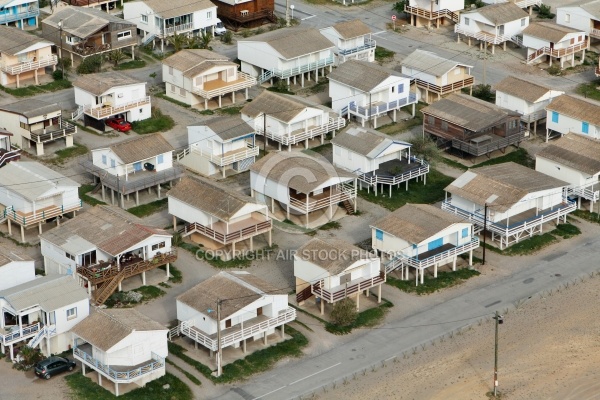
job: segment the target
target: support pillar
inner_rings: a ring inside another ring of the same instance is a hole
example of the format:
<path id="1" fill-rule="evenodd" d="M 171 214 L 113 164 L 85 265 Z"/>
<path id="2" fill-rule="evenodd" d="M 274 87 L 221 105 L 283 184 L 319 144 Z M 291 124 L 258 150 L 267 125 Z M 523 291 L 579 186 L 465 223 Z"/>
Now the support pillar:
<path id="1" fill-rule="evenodd" d="M 284 323 L 281 327 L 281 338 L 283 339 L 285 335 L 285 325 Z"/>
<path id="2" fill-rule="evenodd" d="M 320 314 L 323 315 L 324 313 L 324 299 L 322 298 L 320 298 Z"/>
<path id="3" fill-rule="evenodd" d="M 139 206 L 139 191 L 136 191 L 135 194 L 135 202 L 136 206 Z"/>
<path id="4" fill-rule="evenodd" d="M 142 274 L 142 282 L 143 286 L 146 286 L 146 271 L 143 271 Z"/>
<path id="5" fill-rule="evenodd" d="M 22 225 L 20 225 L 21 233 L 21 242 L 23 243 L 25 242 L 24 231 L 24 226 Z"/>
<path id="6" fill-rule="evenodd" d="M 170 263 L 167 263 L 166 266 L 166 273 L 167 281 L 170 277 Z"/>
<path id="7" fill-rule="evenodd" d="M 38 229 L 40 236 L 42 233 L 42 224 L 40 221 L 38 224 Z"/>
<path id="8" fill-rule="evenodd" d="M 452 265 L 453 271 L 456 271 L 457 260 L 457 256 L 454 256 L 453 261 L 453 267 Z"/>
<path id="9" fill-rule="evenodd" d="M 424 270 L 421 270 L 420 275 L 420 283 L 423 284 L 424 282 Z"/>
<path id="10" fill-rule="evenodd" d="M 267 331 L 264 332 L 263 340 L 263 344 L 266 346 L 268 343 L 267 335 Z"/>
<path id="11" fill-rule="evenodd" d="M 245 339 L 241 342 L 243 342 L 242 347 L 243 352 L 245 355 L 247 351 L 246 344 L 246 339 Z"/>
<path id="12" fill-rule="evenodd" d="M 173 229 L 176 233 L 177 231 L 177 218 L 174 214 L 173 216 Z"/>
<path id="13" fill-rule="evenodd" d="M 101 190 L 102 196 L 102 200 L 105 201 L 105 187 L 102 183 L 101 186 Z"/>
<path id="14" fill-rule="evenodd" d="M 438 263 L 434 263 L 434 278 L 437 278 L 438 270 Z"/>
<path id="15" fill-rule="evenodd" d="M 118 291 L 121 292 L 122 290 L 122 282 L 119 282 L 118 287 Z"/>
<path id="16" fill-rule="evenodd" d="M 362 292 L 363 291 L 358 291 L 356 295 L 356 307 L 358 313 L 359 310 L 360 300 L 360 296 Z"/>
<path id="17" fill-rule="evenodd" d="M 102 374 L 101 376 L 100 372 L 98 372 L 98 382 L 99 386 L 102 386 Z"/>
<path id="18" fill-rule="evenodd" d="M 7 219 L 8 227 L 8 232 L 9 236 L 12 236 L 12 226 L 10 218 Z"/>
<path id="19" fill-rule="evenodd" d="M 381 303 L 381 286 L 383 285 L 379 284 L 378 287 L 378 303 Z"/>

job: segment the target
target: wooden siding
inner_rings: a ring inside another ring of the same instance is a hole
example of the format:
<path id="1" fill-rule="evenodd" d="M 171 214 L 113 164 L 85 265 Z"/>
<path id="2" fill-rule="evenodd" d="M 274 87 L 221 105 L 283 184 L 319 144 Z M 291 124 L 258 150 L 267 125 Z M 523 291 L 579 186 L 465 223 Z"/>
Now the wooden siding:
<path id="1" fill-rule="evenodd" d="M 424 132 L 447 139 L 454 139 L 469 140 L 471 137 L 486 133 L 488 133 L 503 137 L 518 133 L 520 129 L 520 116 L 508 116 L 501 122 L 497 125 L 489 129 L 476 132 L 466 130 L 462 127 L 451 122 L 442 120 L 442 119 L 425 114 L 423 120 Z M 515 128 L 508 128 L 510 120 L 516 120 L 517 122 Z M 442 123 L 448 127 L 446 129 L 442 129 Z M 429 119 L 434 119 L 432 124 Z"/>

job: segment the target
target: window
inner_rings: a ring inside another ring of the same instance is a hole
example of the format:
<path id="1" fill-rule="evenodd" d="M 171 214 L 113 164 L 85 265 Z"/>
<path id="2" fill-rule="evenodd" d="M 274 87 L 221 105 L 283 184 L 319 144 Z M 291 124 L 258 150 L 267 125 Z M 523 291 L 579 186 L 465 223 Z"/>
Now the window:
<path id="1" fill-rule="evenodd" d="M 587 122 L 582 122 L 582 133 L 587 134 L 589 134 L 589 123 Z"/>
<path id="2" fill-rule="evenodd" d="M 526 24 L 526 18 L 522 18 L 521 21 L 521 27 L 524 27 Z"/>
<path id="3" fill-rule="evenodd" d="M 75 260 L 75 256 L 69 253 L 65 253 L 65 256 L 70 259 L 73 260 Z"/>
<path id="4" fill-rule="evenodd" d="M 186 92 L 184 88 L 180 88 L 180 96 L 184 97 L 186 96 Z"/>
<path id="5" fill-rule="evenodd" d="M 164 161 L 164 154 L 159 154 L 157 157 L 157 164 L 162 164 Z"/>
<path id="6" fill-rule="evenodd" d="M 114 159 L 111 158 L 111 167 L 114 168 L 116 167 L 116 163 Z"/>
<path id="7" fill-rule="evenodd" d="M 399 95 L 401 93 L 403 93 L 404 89 L 404 84 L 400 84 L 399 86 L 398 84 L 398 91 Z"/>
<path id="8" fill-rule="evenodd" d="M 569 23 L 570 23 L 571 19 L 571 18 L 570 14 L 565 14 L 564 22 Z"/>
<path id="9" fill-rule="evenodd" d="M 107 165 L 107 157 L 106 155 L 102 155 L 102 164 Z"/>
<path id="10" fill-rule="evenodd" d="M 212 19 L 212 11 L 208 11 L 206 15 L 207 19 Z"/>
<path id="11" fill-rule="evenodd" d="M 393 85 L 391 88 L 391 92 L 394 93 L 395 92 L 395 88 Z"/>
<path id="12" fill-rule="evenodd" d="M 141 22 L 147 24 L 148 22 L 148 16 L 146 14 L 142 14 L 141 17 Z"/>
<path id="13" fill-rule="evenodd" d="M 143 167 L 142 169 L 142 162 L 137 162 L 133 164 L 133 166 L 134 172 L 141 171 L 142 171 Z"/>
<path id="14" fill-rule="evenodd" d="M 551 119 L 553 123 L 558 123 L 559 121 L 559 116 L 558 112 L 554 111 L 552 111 Z"/>
<path id="15" fill-rule="evenodd" d="M 176 88 L 175 85 L 171 85 L 173 84 L 169 85 L 171 86 L 171 92 L 174 93 L 175 93 L 176 89 L 175 91 Z"/>
<path id="16" fill-rule="evenodd" d="M 169 66 L 169 74 L 172 75 L 173 75 L 173 67 L 171 66 Z"/>
<path id="17" fill-rule="evenodd" d="M 469 233 L 469 228 L 465 228 L 463 229 L 462 230 L 462 238 L 464 238 L 468 237 Z"/>
<path id="18" fill-rule="evenodd" d="M 470 19 L 469 18 L 465 18 L 464 20 L 464 24 L 465 26 L 469 26 L 470 22 Z"/>
<path id="19" fill-rule="evenodd" d="M 151 247 L 153 251 L 160 249 L 165 247 L 165 243 L 164 241 L 153 245 L 151 246 L 153 247 Z"/>
<path id="20" fill-rule="evenodd" d="M 441 124 L 441 129 L 445 131 L 449 130 L 448 129 L 448 125 L 447 121 L 442 121 Z"/>
<path id="21" fill-rule="evenodd" d="M 376 228 L 375 233 L 376 240 L 383 240 L 383 231 L 378 229 L 377 230 Z"/>
<path id="22" fill-rule="evenodd" d="M 29 125 L 23 122 L 20 122 L 20 126 L 22 129 L 29 130 Z"/>
<path id="23" fill-rule="evenodd" d="M 79 42 L 80 42 L 80 38 L 72 36 L 66 36 L 66 43 L 71 44 L 75 44 Z"/>
<path id="24" fill-rule="evenodd" d="M 77 317 L 77 307 L 66 310 L 67 320 L 69 320 L 73 319 Z"/>
<path id="25" fill-rule="evenodd" d="M 508 128 L 511 129 L 515 129 L 517 126 L 517 120 L 515 119 L 508 121 Z"/>
<path id="26" fill-rule="evenodd" d="M 428 116 L 427 119 L 428 124 L 430 125 L 434 125 L 435 123 L 435 118 L 432 116 Z"/>
<path id="27" fill-rule="evenodd" d="M 117 40 L 121 40 L 131 38 L 131 31 L 125 31 L 117 34 Z"/>

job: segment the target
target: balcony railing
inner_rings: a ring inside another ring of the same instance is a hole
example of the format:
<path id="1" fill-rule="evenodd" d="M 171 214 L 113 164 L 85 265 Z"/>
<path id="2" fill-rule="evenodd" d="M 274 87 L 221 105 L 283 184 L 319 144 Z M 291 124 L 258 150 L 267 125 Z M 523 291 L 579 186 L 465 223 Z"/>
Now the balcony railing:
<path id="1" fill-rule="evenodd" d="M 592 28 L 590 31 L 590 36 L 592 36 L 596 38 L 600 38 L 600 29 L 596 29 Z"/>
<path id="2" fill-rule="evenodd" d="M 339 51 L 338 51 L 340 55 L 346 56 L 367 50 L 372 49 L 376 47 L 376 41 L 368 38 L 364 38 L 364 44 L 360 46 L 354 48 L 348 49 L 339 49 Z"/>
<path id="3" fill-rule="evenodd" d="M 223 244 L 228 244 L 237 241 L 249 238 L 268 231 L 272 229 L 272 220 L 264 221 L 228 233 L 219 232 L 198 223 L 191 223 L 184 226 L 185 227 L 178 232 L 184 235 L 196 232 L 201 234 Z"/>
<path id="4" fill-rule="evenodd" d="M 88 45 L 85 43 L 80 43 L 72 46 L 72 50 L 76 53 L 82 56 L 88 56 L 99 53 L 105 52 L 111 50 L 111 43 L 106 43 L 98 45 Z"/>
<path id="5" fill-rule="evenodd" d="M 114 106 L 106 104 L 102 104 L 94 106 L 90 105 L 85 105 L 83 109 L 84 113 L 96 119 L 102 119 L 125 112 L 150 103 L 150 96 L 143 97 L 145 98 L 135 100 L 122 104 L 118 106 Z"/>
<path id="6" fill-rule="evenodd" d="M 417 101 L 416 94 L 412 93 L 409 93 L 409 96 L 397 100 L 372 107 L 366 107 L 358 106 L 355 102 L 351 102 L 348 106 L 348 110 L 353 113 L 362 117 L 367 118 L 380 115 L 389 111 L 396 110 L 404 106 L 418 102 Z"/>
<path id="7" fill-rule="evenodd" d="M 0 24 L 6 24 L 17 21 L 21 20 L 35 17 L 39 16 L 39 8 L 31 6 L 25 11 L 20 11 L 17 13 L 12 13 L 0 15 Z M 7 7 L 7 9 L 12 9 L 12 7 Z"/>
<path id="8" fill-rule="evenodd" d="M 18 148 L 12 145 L 11 146 L 10 150 L 8 150 L 0 149 L 0 167 L 1 167 L 7 163 L 13 161 L 19 160 L 20 158 L 21 153 L 21 149 Z"/>
<path id="9" fill-rule="evenodd" d="M 452 248 L 422 260 L 418 259 L 418 257 L 412 257 L 400 256 L 404 265 L 415 268 L 422 269 L 429 267 L 439 262 L 465 253 L 471 250 L 478 248 L 480 243 L 479 238 L 473 237 L 468 243 L 458 246 Z"/>
<path id="10" fill-rule="evenodd" d="M 82 208 L 82 202 L 80 199 L 78 202 L 70 204 L 58 206 L 52 206 L 45 208 L 41 211 L 37 211 L 32 214 L 24 214 L 18 211 L 15 211 L 11 205 L 4 210 L 4 216 L 14 222 L 25 227 L 42 222 L 48 219 L 56 217 L 72 211 L 77 211 Z"/>
<path id="11" fill-rule="evenodd" d="M 425 81 L 420 79 L 415 79 L 415 82 L 418 87 L 440 95 L 444 95 L 462 89 L 462 88 L 472 86 L 474 82 L 474 77 L 470 77 L 465 79 L 449 84 L 441 86 L 436 85 Z"/>
<path id="12" fill-rule="evenodd" d="M 233 164 L 233 163 L 244 160 L 248 158 L 257 156 L 259 153 L 259 147 L 251 144 L 252 143 L 246 143 L 246 147 L 238 150 L 229 151 L 227 155 L 214 154 L 212 149 L 208 149 L 203 147 L 190 146 L 177 155 L 177 160 L 180 161 L 186 156 L 192 153 L 197 154 L 209 160 L 213 163 L 221 167 Z"/>
<path id="13" fill-rule="evenodd" d="M 204 98 L 209 99 L 231 93 L 236 91 L 245 89 L 253 86 L 257 84 L 257 79 L 243 72 L 237 71 L 238 81 L 228 84 L 225 81 L 225 85 L 219 88 L 214 89 L 210 90 L 205 90 L 198 88 L 193 88 L 192 93 L 196 94 Z M 239 81 L 240 78 L 243 81 Z"/>
<path id="14" fill-rule="evenodd" d="M 482 31 L 472 32 L 474 31 L 466 30 L 460 23 L 455 26 L 455 33 L 464 35 L 470 37 L 472 37 L 478 40 L 487 42 L 491 44 L 497 45 L 512 40 L 511 36 L 505 35 L 494 34 Z"/>
<path id="15" fill-rule="evenodd" d="M 168 36 L 173 34 L 177 32 L 192 30 L 193 28 L 193 23 L 191 22 L 189 23 L 182 24 L 178 25 L 175 25 L 170 27 L 166 27 L 163 32 L 164 32 L 164 35 L 161 34 L 160 36 Z"/>
<path id="16" fill-rule="evenodd" d="M 388 185 L 396 185 L 414 178 L 427 174 L 429 171 L 429 164 L 423 160 L 419 159 L 415 157 L 411 157 L 411 162 L 419 166 L 400 174 L 392 176 L 390 175 L 377 174 L 371 175 L 363 174 L 359 175 L 359 180 L 369 185 L 383 184 Z"/>
<path id="17" fill-rule="evenodd" d="M 323 280 L 312 285 L 311 290 L 312 294 L 320 297 L 330 303 L 333 303 L 341 300 L 355 293 L 366 290 L 385 282 L 386 276 L 382 270 L 379 275 L 375 277 L 365 279 L 348 286 L 340 286 L 329 290 L 323 289 L 324 284 Z"/>
<path id="18" fill-rule="evenodd" d="M 595 202 L 600 199 L 600 192 L 599 183 L 595 182 L 585 186 L 581 186 L 567 189 L 567 194 L 581 197 L 588 200 Z"/>
<path id="19" fill-rule="evenodd" d="M 249 12 L 243 14 L 239 12 L 233 12 L 224 8 L 218 11 L 218 17 L 222 19 L 226 19 L 240 23 L 266 18 L 272 22 L 276 20 L 276 17 L 273 10 L 262 10 L 254 12 Z"/>
<path id="20" fill-rule="evenodd" d="M 486 144 L 475 144 L 459 139 L 452 139 L 452 147 L 475 156 L 479 156 L 487 154 L 494 151 L 504 149 L 509 146 L 524 141 L 528 132 L 522 128 L 519 132 Z"/>
<path id="21" fill-rule="evenodd" d="M 432 11 L 421 8 L 410 6 L 406 4 L 404 9 L 405 13 L 414 15 L 430 20 L 446 17 L 450 19 L 456 23 L 459 21 L 459 17 L 458 13 L 453 12 L 448 9 L 445 9 L 436 11 Z"/>
<path id="22" fill-rule="evenodd" d="M 118 371 L 92 357 L 92 355 L 87 353 L 78 347 L 72 348 L 74 357 L 87 365 L 100 372 L 112 381 L 119 383 L 124 383 L 133 382 L 150 373 L 165 367 L 165 359 L 152 352 L 151 354 L 151 358 L 145 365 L 126 371 Z"/>
<path id="23" fill-rule="evenodd" d="M 300 200 L 290 196 L 289 201 L 290 208 L 291 207 L 298 210 L 306 214 L 306 213 L 331 206 L 346 201 L 350 201 L 356 198 L 356 188 L 349 184 L 343 183 L 330 187 L 330 194 L 319 199 L 308 196 L 308 201 Z"/>
<path id="24" fill-rule="evenodd" d="M 21 329 L 17 326 L 14 328 L 18 328 L 5 334 L 0 334 L 0 338 L 3 345 L 6 345 L 20 341 L 21 341 L 34 336 L 41 329 L 41 325 L 38 321 L 35 324 L 29 325 Z"/>
<path id="25" fill-rule="evenodd" d="M 77 127 L 74 125 L 66 121 L 60 117 L 58 125 L 51 125 L 47 127 L 30 132 L 30 139 L 38 143 L 43 143 L 55 140 L 70 135 L 77 133 Z"/>
<path id="26" fill-rule="evenodd" d="M 16 75 L 25 72 L 39 69 L 44 67 L 56 65 L 58 61 L 56 55 L 51 55 L 46 58 L 36 61 L 27 61 L 12 65 L 4 65 L 0 66 L 0 70 L 8 74 L 12 75 Z"/>
<path id="27" fill-rule="evenodd" d="M 235 332 L 222 334 L 221 339 L 221 348 L 229 346 L 273 328 L 277 327 L 295 320 L 296 316 L 296 309 L 289 307 L 277 316 L 260 322 L 255 324 L 249 325 L 244 324 L 243 327 Z M 215 335 L 208 335 L 202 332 L 197 329 L 193 328 L 194 322 L 192 321 L 181 322 L 179 332 L 200 344 L 213 351 L 218 351 L 218 341 L 211 336 Z"/>
<path id="28" fill-rule="evenodd" d="M 275 69 L 266 71 L 257 79 L 258 83 L 262 83 L 274 76 L 281 79 L 285 79 L 299 74 L 317 70 L 318 68 L 322 68 L 334 64 L 334 59 L 333 55 L 330 57 L 296 67 L 287 69 Z"/>
<path id="29" fill-rule="evenodd" d="M 267 131 L 266 136 L 270 139 L 285 145 L 291 145 L 296 144 L 308 139 L 312 139 L 319 136 L 324 135 L 334 130 L 343 128 L 347 121 L 342 117 L 334 118 L 328 117 L 328 123 L 311 129 L 306 129 L 305 131 L 294 134 L 295 133 L 276 133 L 272 131 Z M 257 135 L 264 135 L 264 130 L 262 126 L 255 127 Z"/>
<path id="30" fill-rule="evenodd" d="M 549 47 L 543 47 L 537 50 L 531 54 L 527 57 L 527 63 L 530 63 L 536 59 L 544 55 L 548 55 L 552 57 L 557 58 L 563 57 L 589 48 L 589 44 L 587 40 L 583 42 L 566 48 L 558 49 L 553 49 Z"/>

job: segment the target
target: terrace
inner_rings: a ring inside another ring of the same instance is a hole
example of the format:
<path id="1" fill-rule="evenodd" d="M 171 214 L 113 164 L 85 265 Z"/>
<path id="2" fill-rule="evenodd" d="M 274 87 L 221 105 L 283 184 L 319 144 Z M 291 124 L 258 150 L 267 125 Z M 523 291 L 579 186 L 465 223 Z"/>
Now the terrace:
<path id="1" fill-rule="evenodd" d="M 252 157 L 258 156 L 259 152 L 259 147 L 247 142 L 245 147 L 233 150 L 220 154 L 214 154 L 213 150 L 202 147 L 194 146 L 190 146 L 176 156 L 178 161 L 179 161 L 191 153 L 197 154 L 207 159 L 220 167 L 226 166 Z"/>
<path id="2" fill-rule="evenodd" d="M 355 279 L 343 285 L 341 285 L 327 289 L 323 289 L 324 283 L 324 279 L 311 285 L 311 293 L 316 296 L 317 296 L 330 303 L 333 303 L 342 300 L 355 293 L 364 291 L 381 284 L 386 281 L 386 274 L 381 270 L 378 276 L 370 278 L 361 278 Z"/>
<path id="3" fill-rule="evenodd" d="M 361 45 L 356 47 L 350 48 L 339 49 L 339 54 L 343 56 L 347 56 L 364 51 L 372 49 L 376 47 L 376 41 L 365 37 L 364 39 L 364 43 Z"/>
<path id="4" fill-rule="evenodd" d="M 220 96 L 240 90 L 246 89 L 257 84 L 257 79 L 245 73 L 237 71 L 238 79 L 234 81 L 227 82 L 219 79 L 203 82 L 203 89 L 196 87 L 192 87 L 192 93 L 196 94 L 206 99 L 210 99 L 214 97 Z"/>
<path id="5" fill-rule="evenodd" d="M 16 211 L 12 206 L 8 206 L 3 212 L 5 217 L 14 222 L 24 227 L 28 227 L 36 224 L 45 222 L 46 220 L 60 216 L 66 213 L 77 211 L 82 208 L 82 203 L 80 199 L 78 202 L 71 204 L 64 204 L 59 206 L 55 205 L 48 206 L 43 208 L 37 209 L 32 212 L 28 212 Z"/>
<path id="6" fill-rule="evenodd" d="M 51 55 L 46 58 L 39 60 L 35 61 L 32 59 L 26 61 L 11 65 L 0 65 L 0 70 L 8 74 L 12 75 L 16 75 L 20 74 L 24 72 L 35 70 L 45 67 L 49 66 L 53 66 L 57 64 L 58 60 L 56 55 Z"/>
<path id="7" fill-rule="evenodd" d="M 178 232 L 185 236 L 195 233 L 199 233 L 213 240 L 225 245 L 242 240 L 270 231 L 272 228 L 272 221 L 258 213 L 254 213 L 253 215 L 243 220 L 232 223 L 228 223 L 223 221 L 218 221 L 209 227 L 198 223 L 188 223 Z"/>
<path id="8" fill-rule="evenodd" d="M 528 131 L 524 129 L 520 129 L 519 132 L 506 136 L 506 137 L 494 134 L 490 132 L 475 134 L 467 140 L 449 137 L 445 139 L 450 139 L 445 143 L 450 143 L 452 148 L 456 149 L 476 157 L 483 155 L 488 155 L 492 152 L 497 150 L 504 151 L 509 145 L 517 145 L 529 135 Z"/>
<path id="9" fill-rule="evenodd" d="M 70 135 L 77 133 L 77 127 L 63 119 L 61 115 L 58 119 L 57 123 L 43 127 L 43 128 L 30 131 L 30 139 L 38 143 L 43 143 L 52 141 Z"/>
<path id="10" fill-rule="evenodd" d="M 445 17 L 450 19 L 457 24 L 459 21 L 459 16 L 458 14 L 447 9 L 438 10 L 434 11 L 412 6 L 411 7 L 407 2 L 404 9 L 405 13 L 414 15 L 418 17 L 424 18 L 428 20 L 433 20 Z"/>
<path id="11" fill-rule="evenodd" d="M 20 8 L 19 12 L 7 13 L 0 15 L 0 24 L 6 25 L 10 23 L 26 19 L 38 17 L 40 13 L 39 9 L 36 2 L 30 4 L 24 11 L 22 6 L 20 7 L 15 6 L 9 8 L 15 9 Z"/>
<path id="12" fill-rule="evenodd" d="M 389 111 L 400 109 L 401 107 L 418 102 L 415 93 L 409 93 L 409 96 L 401 99 L 388 102 L 373 102 L 368 106 L 360 106 L 353 102 L 348 105 L 348 111 L 352 114 L 367 118 L 376 117 Z"/>
<path id="13" fill-rule="evenodd" d="M 441 86 L 430 83 L 420 79 L 415 79 L 416 86 L 423 89 L 437 94 L 441 96 L 454 92 L 463 88 L 473 86 L 474 80 L 473 76 L 468 78 L 449 84 Z"/>
<path id="14" fill-rule="evenodd" d="M 419 159 L 415 157 L 411 157 L 410 162 L 406 159 L 397 159 L 388 161 L 381 164 L 377 170 L 359 175 L 359 181 L 371 186 L 379 184 L 392 185 L 396 185 L 403 182 L 407 182 L 411 179 L 427 174 L 429 171 L 429 164 L 423 160 Z"/>
<path id="15" fill-rule="evenodd" d="M 119 114 L 123 113 L 129 110 L 134 109 L 139 107 L 150 103 L 150 96 L 146 96 L 146 97 L 128 102 L 117 106 L 113 106 L 109 104 L 87 105 L 83 107 L 83 112 L 88 115 L 96 119 L 103 119 Z"/>
<path id="16" fill-rule="evenodd" d="M 341 202 L 352 201 L 356 198 L 356 187 L 348 183 L 343 183 L 324 188 L 320 194 L 307 195 L 302 193 L 289 193 L 289 206 L 305 214 L 313 211 L 332 206 L 334 206 Z"/>
<path id="17" fill-rule="evenodd" d="M 340 117 L 334 118 L 329 117 L 326 124 L 319 126 L 309 126 L 289 132 L 285 132 L 281 133 L 267 130 L 266 135 L 267 138 L 280 143 L 280 144 L 290 146 L 316 137 L 321 136 L 333 131 L 338 130 L 344 127 L 346 123 L 345 119 Z M 256 127 L 256 134 L 265 136 L 263 127 Z"/>

